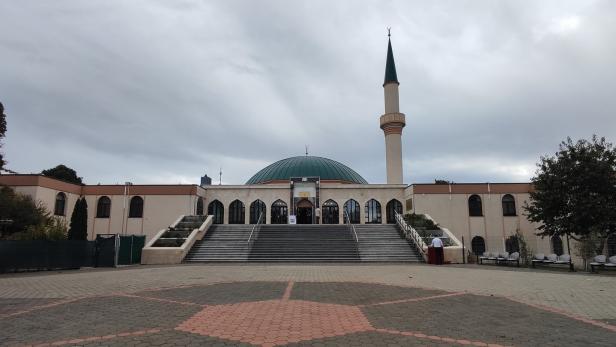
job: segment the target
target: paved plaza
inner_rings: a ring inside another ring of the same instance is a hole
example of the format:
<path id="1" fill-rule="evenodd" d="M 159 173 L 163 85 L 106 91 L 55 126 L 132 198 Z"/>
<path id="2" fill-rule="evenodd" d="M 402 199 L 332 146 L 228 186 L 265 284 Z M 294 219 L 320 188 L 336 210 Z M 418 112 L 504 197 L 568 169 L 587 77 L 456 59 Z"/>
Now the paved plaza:
<path id="1" fill-rule="evenodd" d="M 163 267 L 139 267 L 0 275 L 0 345 L 116 346 L 204 346 L 271 346 L 286 345 L 319 346 L 349 345 L 354 346 L 490 346 L 586 346 L 613 346 L 616 339 L 616 276 L 550 271 L 510 270 L 487 266 L 369 265 L 270 265 L 242 264 L 238 265 L 187 265 Z"/>

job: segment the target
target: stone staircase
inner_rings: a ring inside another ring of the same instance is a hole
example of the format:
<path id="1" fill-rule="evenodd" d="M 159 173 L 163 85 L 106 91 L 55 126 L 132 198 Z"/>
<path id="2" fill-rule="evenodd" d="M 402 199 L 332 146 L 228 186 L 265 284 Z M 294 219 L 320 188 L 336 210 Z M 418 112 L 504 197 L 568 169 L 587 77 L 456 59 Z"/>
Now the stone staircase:
<path id="1" fill-rule="evenodd" d="M 353 235 L 345 225 L 263 225 L 260 230 L 249 253 L 249 261 L 266 262 L 274 261 L 291 262 L 355 262 L 360 261 L 358 249 Z"/>
<path id="2" fill-rule="evenodd" d="M 380 225 L 370 224 L 365 224 L 361 225 L 355 225 L 355 229 L 358 235 L 359 241 L 359 252 L 362 261 L 373 262 L 423 262 L 423 258 L 419 253 L 414 246 L 401 237 L 398 228 L 395 224 L 384 224 Z"/>
<path id="3" fill-rule="evenodd" d="M 217 225 L 212 225 L 202 240 L 196 242 L 184 260 L 186 262 L 214 262 L 218 261 L 225 262 L 243 262 L 247 261 L 250 250 L 250 246 L 247 240 L 254 225 L 225 225 L 219 224 Z"/>
<path id="4" fill-rule="evenodd" d="M 213 225 L 202 240 L 197 242 L 186 257 L 184 262 L 333 262 L 417 262 L 422 261 L 421 257 L 407 241 L 401 238 L 395 225 L 354 225 L 360 242 L 355 241 L 355 236 L 347 225 L 288 225 L 261 225 L 258 231 L 254 233 L 252 242 L 246 242 L 254 225 Z"/>

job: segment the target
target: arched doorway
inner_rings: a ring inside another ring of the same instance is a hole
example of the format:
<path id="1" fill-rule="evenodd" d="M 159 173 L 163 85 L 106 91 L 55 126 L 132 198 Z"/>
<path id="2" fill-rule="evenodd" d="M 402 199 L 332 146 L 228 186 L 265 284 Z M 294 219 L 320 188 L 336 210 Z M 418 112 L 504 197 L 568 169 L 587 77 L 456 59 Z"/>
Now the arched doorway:
<path id="1" fill-rule="evenodd" d="M 224 222 L 224 208 L 223 204 L 219 201 L 217 200 L 213 200 L 208 206 L 208 215 L 212 215 L 213 217 L 213 224 L 223 224 Z"/>
<path id="2" fill-rule="evenodd" d="M 358 224 L 360 223 L 360 207 L 359 203 L 355 200 L 353 199 L 349 199 L 344 205 L 344 219 L 345 223 Z"/>
<path id="3" fill-rule="evenodd" d="M 365 224 L 381 224 L 382 222 L 381 209 L 381 205 L 376 199 L 371 199 L 365 203 Z"/>
<path id="4" fill-rule="evenodd" d="M 306 199 L 302 199 L 297 203 L 296 212 L 297 224 L 313 224 L 313 217 L 314 205 L 310 201 Z"/>
<path id="5" fill-rule="evenodd" d="M 244 224 L 245 222 L 245 207 L 243 203 L 239 200 L 235 200 L 230 204 L 229 211 L 229 224 Z"/>
<path id="6" fill-rule="evenodd" d="M 265 224 L 265 220 L 266 206 L 264 202 L 259 199 L 258 199 L 254 201 L 253 201 L 250 206 L 250 224 L 256 224 L 259 222 L 259 218 L 261 224 Z"/>
<path id="7" fill-rule="evenodd" d="M 330 199 L 323 203 L 322 212 L 322 224 L 339 224 L 339 206 L 335 201 Z"/>
<path id="8" fill-rule="evenodd" d="M 396 213 L 401 214 L 402 214 L 402 203 L 395 199 L 393 199 L 387 203 L 386 207 L 387 223 L 390 224 L 395 224 L 396 222 Z"/>
<path id="9" fill-rule="evenodd" d="M 564 252 L 563 247 L 563 243 L 561 237 L 558 235 L 554 235 L 551 239 L 552 252 L 555 254 L 559 256 L 563 254 Z"/>
<path id="10" fill-rule="evenodd" d="M 271 224 L 287 224 L 288 215 L 287 214 L 287 204 L 283 201 L 279 199 L 274 202 L 271 207 Z"/>
<path id="11" fill-rule="evenodd" d="M 477 256 L 479 256 L 483 255 L 486 250 L 485 241 L 483 237 L 479 236 L 476 236 L 472 238 L 471 243 L 472 252 Z"/>

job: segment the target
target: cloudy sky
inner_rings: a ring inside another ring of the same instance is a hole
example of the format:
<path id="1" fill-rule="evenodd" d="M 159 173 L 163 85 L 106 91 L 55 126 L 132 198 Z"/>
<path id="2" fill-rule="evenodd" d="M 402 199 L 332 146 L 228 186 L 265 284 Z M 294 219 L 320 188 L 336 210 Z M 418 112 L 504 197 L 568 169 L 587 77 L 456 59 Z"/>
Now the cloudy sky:
<path id="1" fill-rule="evenodd" d="M 588 138 L 594 133 L 616 141 L 616 1 L 328 1 L 75 0 L 55 1 L 5 0 L 0 2 L 0 100 L 6 107 L 8 130 L 2 149 L 10 169 L 23 173 L 38 172 L 61 163 L 73 168 L 89 183 L 196 183 L 204 172 L 218 180 L 218 170 L 222 166 L 224 183 L 241 184 L 261 168 L 277 160 L 302 154 L 307 143 L 311 155 L 325 156 L 347 164 L 372 183 L 385 182 L 384 138 L 377 119 L 384 112 L 382 87 L 387 44 L 386 27 L 392 27 L 392 41 L 400 84 L 400 105 L 408 120 L 403 135 L 404 179 L 406 183 L 430 182 L 437 178 L 463 182 L 520 182 L 532 177 L 539 156 L 555 152 L 559 142 L 567 137 Z"/>

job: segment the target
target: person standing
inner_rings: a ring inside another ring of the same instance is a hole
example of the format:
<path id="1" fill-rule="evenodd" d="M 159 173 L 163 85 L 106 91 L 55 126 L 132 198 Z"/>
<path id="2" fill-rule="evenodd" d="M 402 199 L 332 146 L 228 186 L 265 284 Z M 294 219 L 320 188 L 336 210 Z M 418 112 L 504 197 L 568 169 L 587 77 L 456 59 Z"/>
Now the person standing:
<path id="1" fill-rule="evenodd" d="M 436 265 L 442 265 L 444 261 L 443 243 L 441 239 L 438 237 L 434 237 L 432 240 L 431 245 L 434 249 L 435 253 L 435 261 Z"/>

